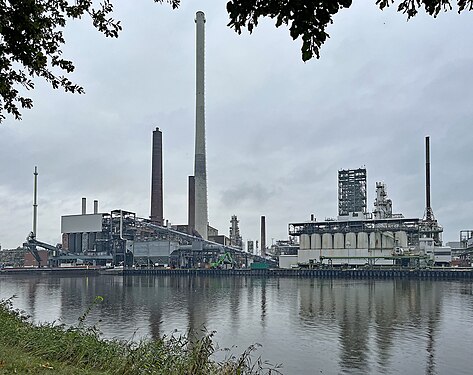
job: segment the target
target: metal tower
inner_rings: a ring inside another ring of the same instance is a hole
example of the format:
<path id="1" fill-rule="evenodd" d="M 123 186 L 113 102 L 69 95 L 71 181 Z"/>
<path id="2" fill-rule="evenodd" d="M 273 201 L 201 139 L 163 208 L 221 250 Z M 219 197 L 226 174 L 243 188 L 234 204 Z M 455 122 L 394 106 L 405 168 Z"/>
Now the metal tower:
<path id="1" fill-rule="evenodd" d="M 351 213 L 360 212 L 365 213 L 367 209 L 366 184 L 367 176 L 365 167 L 354 170 L 338 170 L 338 182 L 339 186 L 338 193 L 339 216 L 346 216 Z"/>
<path id="2" fill-rule="evenodd" d="M 236 215 L 232 215 L 230 222 L 231 224 L 229 231 L 230 245 L 241 249 L 243 245 L 242 238 L 240 234 L 239 225 L 239 221 Z"/>

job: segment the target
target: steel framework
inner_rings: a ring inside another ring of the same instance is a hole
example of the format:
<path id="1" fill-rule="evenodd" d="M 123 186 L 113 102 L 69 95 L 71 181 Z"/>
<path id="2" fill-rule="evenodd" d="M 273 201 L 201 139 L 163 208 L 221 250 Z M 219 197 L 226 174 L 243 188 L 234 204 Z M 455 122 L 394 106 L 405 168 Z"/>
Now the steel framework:
<path id="1" fill-rule="evenodd" d="M 348 170 L 338 170 L 338 194 L 339 216 L 346 216 L 353 212 L 361 212 L 365 213 L 367 210 L 367 202 L 366 185 L 367 177 L 366 168 L 358 168 L 360 169 Z"/>

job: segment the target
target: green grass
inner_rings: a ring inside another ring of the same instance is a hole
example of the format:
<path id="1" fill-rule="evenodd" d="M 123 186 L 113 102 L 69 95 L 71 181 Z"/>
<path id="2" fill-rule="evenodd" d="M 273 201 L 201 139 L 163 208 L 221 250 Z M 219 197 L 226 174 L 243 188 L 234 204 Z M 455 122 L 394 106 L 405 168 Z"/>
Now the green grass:
<path id="1" fill-rule="evenodd" d="M 216 349 L 210 333 L 198 340 L 190 340 L 186 337 L 164 337 L 158 340 L 136 342 L 127 342 L 115 340 L 103 340 L 95 327 L 85 327 L 84 322 L 93 305 L 82 316 L 77 327 L 68 327 L 64 325 L 48 324 L 34 325 L 24 313 L 13 309 L 11 299 L 0 302 L 0 374 L 119 374 L 128 375 L 155 374 L 178 375 L 275 374 L 279 373 L 278 368 L 267 364 L 259 358 L 253 359 L 254 346 L 249 347 L 245 352 L 238 356 L 231 356 L 220 363 L 211 359 Z M 94 303 L 99 302 L 100 296 Z"/>
<path id="2" fill-rule="evenodd" d="M 95 375 L 110 374 L 107 372 L 88 369 L 83 369 L 71 365 L 67 365 L 58 361 L 49 361 L 39 357 L 30 355 L 27 353 L 16 348 L 0 345 L 0 375 L 21 374 L 46 374 L 77 375 Z"/>

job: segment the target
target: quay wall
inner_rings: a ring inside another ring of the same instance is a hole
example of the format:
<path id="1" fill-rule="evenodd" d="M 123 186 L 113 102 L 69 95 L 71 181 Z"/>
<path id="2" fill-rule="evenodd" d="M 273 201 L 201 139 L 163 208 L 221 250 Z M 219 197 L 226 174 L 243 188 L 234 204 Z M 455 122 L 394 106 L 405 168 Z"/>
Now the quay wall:
<path id="1" fill-rule="evenodd" d="M 289 277 L 312 278 L 332 278 L 355 279 L 417 279 L 440 280 L 468 280 L 473 281 L 473 269 L 447 269 L 260 269 L 256 270 L 242 269 L 217 270 L 211 269 L 123 269 L 124 276 L 133 275 L 164 275 L 168 276 L 179 275 L 212 276 L 239 276 L 262 277 Z"/>
<path id="2" fill-rule="evenodd" d="M 35 276 L 56 275 L 65 276 L 92 275 L 98 275 L 102 273 L 101 268 L 95 268 L 91 267 L 87 268 L 68 268 L 49 268 L 46 267 L 42 268 L 16 268 L 10 269 L 8 268 L 0 270 L 0 276 L 5 275 L 18 275 Z"/>

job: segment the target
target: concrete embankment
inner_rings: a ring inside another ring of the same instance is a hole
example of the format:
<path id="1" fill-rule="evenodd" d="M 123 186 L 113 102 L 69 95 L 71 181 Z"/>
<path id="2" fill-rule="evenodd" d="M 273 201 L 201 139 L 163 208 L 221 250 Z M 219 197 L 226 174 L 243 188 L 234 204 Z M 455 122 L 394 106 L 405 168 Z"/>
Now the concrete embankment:
<path id="1" fill-rule="evenodd" d="M 103 272 L 101 268 L 88 267 L 75 268 L 71 267 L 59 268 L 49 268 L 46 267 L 42 268 L 6 268 L 0 270 L 0 275 L 32 275 L 36 276 L 55 275 L 69 275 L 73 276 L 78 275 L 97 275 Z"/>
<path id="2" fill-rule="evenodd" d="M 122 272 L 125 276 L 132 275 L 166 275 L 170 276 L 177 275 L 218 276 L 281 277 L 322 278 L 366 279 L 418 279 L 441 280 L 473 280 L 473 269 L 469 268 L 465 269 L 454 268 L 432 269 L 310 269 L 262 269 L 258 270 L 242 269 L 217 270 L 209 269 L 158 269 L 126 269 Z"/>
<path id="3" fill-rule="evenodd" d="M 43 268 L 39 269 L 27 268 L 22 269 L 5 269 L 0 271 L 0 275 L 33 275 L 43 276 L 48 275 L 69 276 L 90 275 L 122 275 L 126 276 L 135 275 L 157 275 L 176 276 L 185 275 L 210 276 L 280 277 L 319 278 L 366 279 L 415 279 L 438 280 L 473 280 L 473 268 L 448 268 L 426 269 L 340 269 L 336 268 L 326 269 L 217 269 L 174 269 L 152 268 L 105 269 L 91 268 Z"/>

